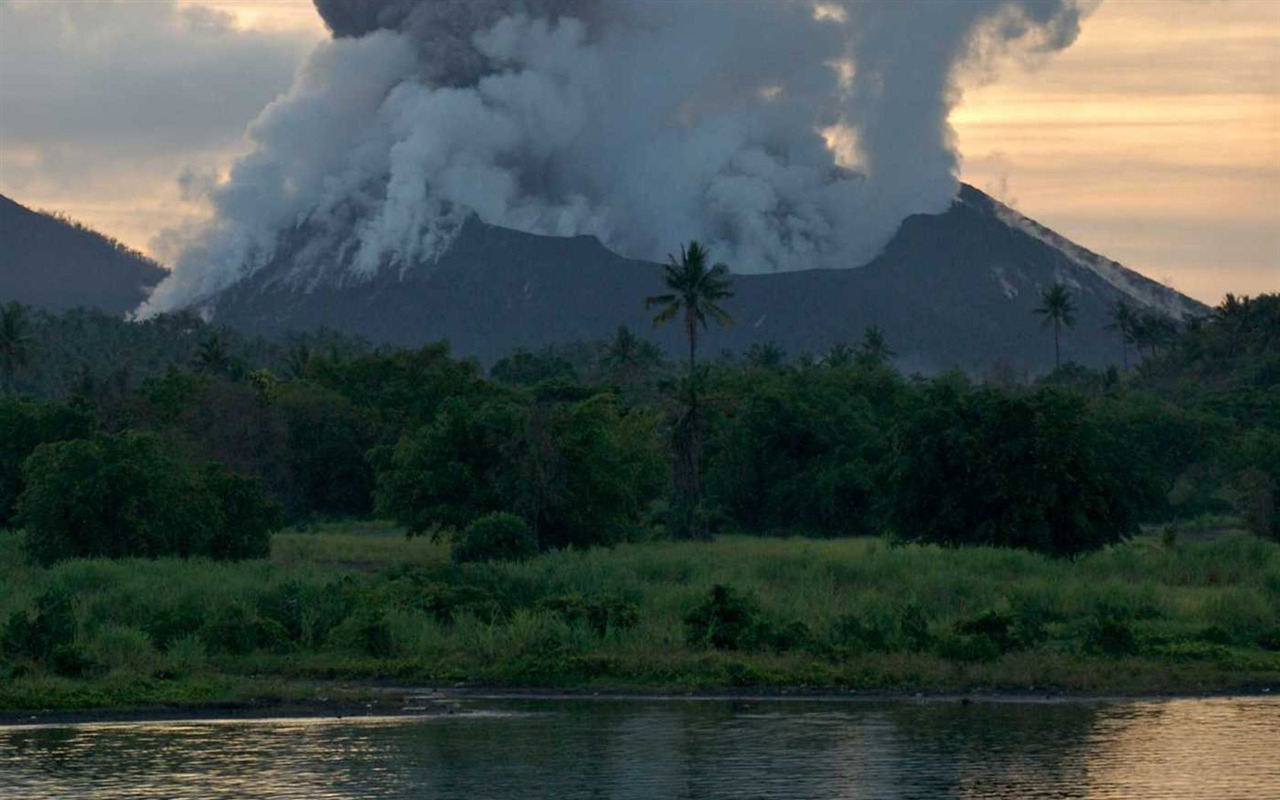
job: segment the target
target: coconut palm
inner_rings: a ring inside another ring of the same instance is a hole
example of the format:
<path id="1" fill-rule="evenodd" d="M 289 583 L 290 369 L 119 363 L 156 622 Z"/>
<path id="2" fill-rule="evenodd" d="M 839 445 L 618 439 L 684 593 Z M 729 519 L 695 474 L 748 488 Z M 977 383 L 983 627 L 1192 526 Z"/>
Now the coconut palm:
<path id="1" fill-rule="evenodd" d="M 727 266 L 719 263 L 709 266 L 709 253 L 695 240 L 682 249 L 679 262 L 673 256 L 663 271 L 668 293 L 645 299 L 645 308 L 661 307 L 653 322 L 656 326 L 681 316 L 688 343 L 687 400 L 676 415 L 672 429 L 674 507 L 670 525 L 672 535 L 678 538 L 704 538 L 708 535 L 703 521 L 700 472 L 701 464 L 703 420 L 698 396 L 696 354 L 699 329 L 706 331 L 709 319 L 723 325 L 732 324 L 731 316 L 718 304 L 732 296 Z"/>
<path id="2" fill-rule="evenodd" d="M 1125 300 L 1121 299 L 1115 305 L 1112 311 L 1112 323 L 1107 326 L 1109 330 L 1117 331 L 1120 335 L 1122 343 L 1122 353 L 1124 370 L 1128 370 L 1128 347 L 1134 343 L 1134 330 L 1137 317 L 1137 310 Z"/>
<path id="3" fill-rule="evenodd" d="M 632 386 L 641 382 L 649 372 L 660 365 L 663 358 L 661 350 L 654 344 L 638 336 L 626 325 L 620 325 L 611 340 L 607 342 L 599 359 L 599 365 L 610 379 L 620 382 L 624 386 Z"/>
<path id="4" fill-rule="evenodd" d="M 784 366 L 786 361 L 786 353 L 775 341 L 771 341 L 753 343 L 747 350 L 745 354 L 745 361 L 749 366 L 757 368 L 778 370 Z"/>
<path id="5" fill-rule="evenodd" d="M 877 326 L 871 326 L 865 329 L 863 336 L 856 349 L 858 363 L 865 366 L 881 366 L 889 362 L 895 354 L 888 346 L 882 330 Z"/>
<path id="6" fill-rule="evenodd" d="M 1033 312 L 1044 317 L 1043 326 L 1053 325 L 1055 350 L 1055 370 L 1060 366 L 1060 332 L 1063 327 L 1074 328 L 1076 308 L 1066 285 L 1057 282 L 1044 291 L 1041 298 L 1042 305 Z"/>
<path id="7" fill-rule="evenodd" d="M 666 294 L 651 296 L 645 300 L 645 308 L 662 307 L 654 320 L 655 325 L 667 322 L 681 314 L 688 345 L 688 368 L 691 381 L 694 375 L 699 328 L 706 331 L 709 318 L 721 325 L 731 325 L 733 321 L 729 314 L 720 307 L 719 303 L 733 296 L 728 275 L 728 267 L 721 263 L 708 266 L 709 256 L 707 249 L 694 240 L 686 247 L 682 247 L 679 262 L 672 255 L 664 269 L 664 282 L 670 291 Z"/>
<path id="8" fill-rule="evenodd" d="M 847 368 L 853 365 L 855 356 L 855 352 L 853 348 L 846 343 L 840 342 L 831 346 L 823 358 L 821 363 L 828 368 L 838 369 Z"/>
<path id="9" fill-rule="evenodd" d="M 30 327 L 26 308 L 18 303 L 12 302 L 0 309 L 0 382 L 0 386 L 6 394 L 13 391 L 15 378 L 19 371 L 30 363 L 33 349 L 33 341 L 29 331 Z"/>

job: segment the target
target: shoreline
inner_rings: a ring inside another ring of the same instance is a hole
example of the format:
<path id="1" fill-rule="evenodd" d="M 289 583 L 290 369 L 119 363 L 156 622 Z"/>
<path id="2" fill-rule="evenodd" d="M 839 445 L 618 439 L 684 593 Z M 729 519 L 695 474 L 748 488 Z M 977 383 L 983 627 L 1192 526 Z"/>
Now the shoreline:
<path id="1" fill-rule="evenodd" d="M 532 687 L 458 687 L 444 688 L 345 684 L 335 687 L 351 695 L 340 699 L 318 697 L 306 700 L 269 698 L 231 702 L 196 702 L 189 704 L 162 704 L 123 708 L 0 711 L 0 729 L 110 724 L 183 722 L 200 723 L 224 723 L 296 720 L 380 720 L 464 716 L 477 713 L 458 706 L 473 701 L 620 702 L 833 703 L 1024 704 L 1105 704 L 1202 699 L 1280 699 L 1280 685 L 1232 691 L 1218 691 L 1099 693 L 1064 690 L 1033 690 L 913 691 L 802 689 L 766 686 L 752 691 L 730 686 L 722 690 L 660 691 L 645 689 L 573 690 Z"/>

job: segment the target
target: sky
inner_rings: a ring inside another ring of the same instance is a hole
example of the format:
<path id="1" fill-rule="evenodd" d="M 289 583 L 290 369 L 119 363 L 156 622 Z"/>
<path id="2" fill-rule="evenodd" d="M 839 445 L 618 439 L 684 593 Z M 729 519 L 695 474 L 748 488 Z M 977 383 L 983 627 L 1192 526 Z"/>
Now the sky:
<path id="1" fill-rule="evenodd" d="M 1085 21 L 1078 41 L 1069 50 L 1037 63 L 1005 62 L 996 75 L 969 76 L 963 102 L 951 117 L 963 159 L 961 177 L 1078 243 L 1211 304 L 1227 293 L 1280 292 L 1280 0 L 1107 0 Z M 244 129 L 271 100 L 289 87 L 296 67 L 316 42 L 327 35 L 309 0 L 134 0 L 125 2 L 0 0 L 0 192 L 30 207 L 61 211 L 167 263 L 175 254 L 167 231 L 205 217 L 200 187 L 224 175 L 233 158 L 245 151 Z"/>

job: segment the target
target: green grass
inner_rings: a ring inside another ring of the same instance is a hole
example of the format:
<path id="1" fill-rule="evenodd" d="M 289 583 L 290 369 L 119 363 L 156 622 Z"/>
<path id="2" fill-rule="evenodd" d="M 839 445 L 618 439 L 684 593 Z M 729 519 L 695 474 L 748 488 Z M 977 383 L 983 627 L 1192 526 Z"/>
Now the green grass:
<path id="1" fill-rule="evenodd" d="M 523 563 L 453 566 L 443 543 L 406 538 L 383 524 L 353 523 L 275 536 L 271 560 L 236 563 L 169 560 L 71 561 L 46 569 L 27 565 L 21 554 L 21 534 L 0 532 L 0 623 L 33 614 L 38 598 L 53 590 L 74 597 L 75 638 L 57 658 L 16 651 L 6 633 L 7 656 L 0 657 L 0 709 L 89 708 L 234 701 L 297 695 L 316 680 L 392 680 L 400 683 L 514 685 L 583 689 L 687 690 L 738 687 L 852 688 L 896 691 L 1015 690 L 1098 692 L 1224 691 L 1280 685 L 1280 546 L 1234 533 L 1210 539 L 1145 537 L 1069 563 L 1010 550 L 892 546 L 878 539 L 830 540 L 724 537 L 713 543 L 640 543 L 583 552 L 558 552 Z M 685 618 L 720 583 L 744 598 L 751 618 L 738 650 L 717 650 L 689 643 Z M 982 620 L 1000 619 L 1010 635 L 982 633 Z"/>

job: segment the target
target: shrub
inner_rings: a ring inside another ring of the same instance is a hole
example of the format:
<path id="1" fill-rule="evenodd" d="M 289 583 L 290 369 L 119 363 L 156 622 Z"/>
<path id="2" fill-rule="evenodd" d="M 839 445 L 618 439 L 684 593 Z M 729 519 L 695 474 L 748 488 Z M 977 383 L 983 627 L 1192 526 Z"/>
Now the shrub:
<path id="1" fill-rule="evenodd" d="M 234 603 L 218 609 L 207 621 L 200 631 L 200 637 L 213 652 L 234 655 L 244 655 L 252 652 L 258 648 L 262 635 L 258 617 L 251 609 L 241 603 Z"/>
<path id="2" fill-rule="evenodd" d="M 1247 529 L 1256 535 L 1274 541 L 1280 542 L 1280 486 L 1273 477 L 1261 469 L 1251 468 L 1242 471 L 1231 488 L 1232 497 Z"/>
<path id="3" fill-rule="evenodd" d="M 535 555 L 537 550 L 533 535 L 525 521 L 519 517 L 509 513 L 495 512 L 485 515 L 472 522 L 453 546 L 451 553 L 452 560 L 456 563 L 499 560 L 504 561 L 523 560 Z"/>
<path id="4" fill-rule="evenodd" d="M 83 677 L 95 669 L 96 665 L 93 659 L 82 646 L 72 643 L 55 645 L 48 660 L 49 666 L 55 674 L 69 678 L 78 678 Z"/>
<path id="5" fill-rule="evenodd" d="M 268 494 L 260 481 L 210 466 L 204 469 L 196 488 L 206 490 L 217 510 L 212 529 L 205 545 L 197 554 L 223 560 L 235 560 L 267 557 L 270 550 L 270 533 L 283 527 L 283 510 Z"/>
<path id="6" fill-rule="evenodd" d="M 1130 623 L 1122 617 L 1111 615 L 1102 615 L 1092 620 L 1086 629 L 1084 641 L 1084 649 L 1086 653 L 1113 656 L 1131 655 L 1137 651 L 1137 640 Z"/>
<path id="7" fill-rule="evenodd" d="M 886 632 L 883 627 L 859 615 L 842 615 L 835 623 L 834 634 L 838 643 L 848 649 L 856 652 L 869 651 L 883 651 L 889 649 L 892 631 Z"/>
<path id="8" fill-rule="evenodd" d="M 168 454 L 154 434 L 130 433 L 40 445 L 24 463 L 25 489 L 19 500 L 19 511 L 28 533 L 26 544 L 30 556 L 42 565 L 77 557 L 119 557 L 204 556 L 227 559 L 261 557 L 267 553 L 270 533 L 281 525 L 280 511 L 256 482 L 211 467 L 197 470 Z"/>
<path id="9" fill-rule="evenodd" d="M 595 597 L 585 597 L 577 592 L 567 595 L 545 598 L 538 603 L 539 608 L 555 613 L 570 624 L 583 623 L 598 635 L 604 636 L 611 630 L 626 630 L 634 626 L 638 619 L 638 609 L 637 604 L 612 595 L 603 595 Z"/>
<path id="10" fill-rule="evenodd" d="M 362 653 L 379 658 L 391 657 L 395 651 L 395 644 L 390 625 L 384 613 L 379 609 L 361 606 L 354 614 L 333 630 L 329 638 L 330 643 L 338 648 Z"/>
<path id="11" fill-rule="evenodd" d="M 93 663 L 107 669 L 125 669 L 135 672 L 149 672 L 157 666 L 158 657 L 147 634 L 142 630 L 130 626 L 110 624 L 103 626 L 89 637 L 86 649 Z"/>
<path id="12" fill-rule="evenodd" d="M 754 602 L 726 585 L 718 584 L 711 589 L 708 597 L 691 610 L 684 618 L 687 642 L 694 647 L 710 647 L 720 650 L 737 650 L 747 648 L 755 644 L 759 637 L 760 629 L 759 610 Z"/>
<path id="13" fill-rule="evenodd" d="M 58 648 L 74 645 L 77 628 L 73 597 L 68 591 L 50 590 L 37 598 L 34 614 L 18 611 L 11 615 L 4 628 L 1 643 L 4 654 L 16 658 L 23 657 L 35 660 L 45 660 L 50 658 Z"/>

